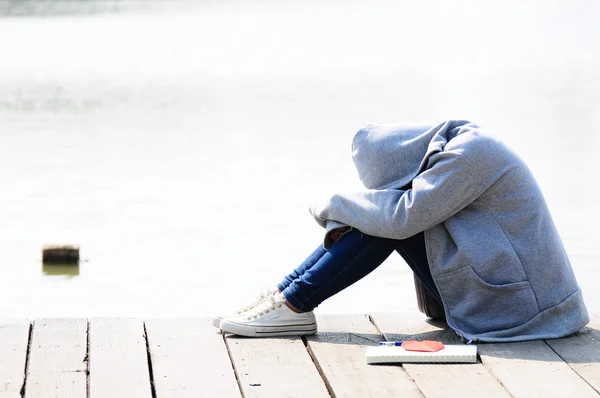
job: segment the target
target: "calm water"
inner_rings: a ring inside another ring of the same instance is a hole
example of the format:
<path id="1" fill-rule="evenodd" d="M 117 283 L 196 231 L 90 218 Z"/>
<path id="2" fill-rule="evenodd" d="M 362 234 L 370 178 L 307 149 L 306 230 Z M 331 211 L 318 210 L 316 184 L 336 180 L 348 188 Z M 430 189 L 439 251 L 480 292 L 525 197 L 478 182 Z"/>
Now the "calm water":
<path id="1" fill-rule="evenodd" d="M 492 7 L 476 1 L 374 2 L 147 2 L 153 6 L 108 1 L 63 3 L 0 1 L 0 221 L 0 314 L 5 317 L 116 315 L 143 316 L 209 315 L 241 306 L 260 287 L 273 285 L 320 243 L 322 232 L 307 212 L 307 204 L 317 195 L 358 186 L 349 154 L 352 134 L 362 123 L 453 118 L 466 118 L 479 122 L 504 139 L 528 161 L 548 199 L 590 309 L 600 311 L 599 267 L 600 177 L 597 148 L 600 144 L 600 4 L 594 1 L 504 2 Z M 415 311 L 412 276 L 399 257 L 392 257 L 369 277 L 323 304 L 320 312 Z M 81 243 L 84 261 L 76 271 L 41 267 L 41 245 L 54 242 Z"/>

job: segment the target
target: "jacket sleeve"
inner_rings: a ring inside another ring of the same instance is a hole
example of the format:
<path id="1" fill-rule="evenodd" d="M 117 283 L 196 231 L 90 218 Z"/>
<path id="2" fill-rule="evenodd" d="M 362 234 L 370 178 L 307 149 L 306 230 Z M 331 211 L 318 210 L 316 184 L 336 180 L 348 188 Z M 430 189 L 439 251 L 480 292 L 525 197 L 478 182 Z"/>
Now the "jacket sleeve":
<path id="1" fill-rule="evenodd" d="M 412 189 L 406 190 L 370 190 L 354 193 L 333 195 L 329 200 L 314 205 L 311 209 L 311 213 L 317 222 L 324 226 L 327 220 L 333 220 L 353 227 L 369 235 L 397 239 L 404 239 L 431 228 L 449 218 L 471 203 L 483 193 L 493 182 L 485 182 L 470 160 L 458 152 L 446 151 L 431 155 L 429 167 L 413 180 Z"/>

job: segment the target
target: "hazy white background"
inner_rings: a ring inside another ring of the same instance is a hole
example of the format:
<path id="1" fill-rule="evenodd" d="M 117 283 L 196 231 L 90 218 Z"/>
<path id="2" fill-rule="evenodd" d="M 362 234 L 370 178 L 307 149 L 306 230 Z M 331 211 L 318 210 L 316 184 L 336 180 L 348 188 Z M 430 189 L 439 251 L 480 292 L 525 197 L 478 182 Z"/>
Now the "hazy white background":
<path id="1" fill-rule="evenodd" d="M 274 285 L 321 242 L 322 232 L 306 210 L 313 197 L 359 185 L 349 154 L 352 134 L 364 123 L 463 118 L 474 120 L 505 140 L 530 164 L 547 198 L 591 310 L 600 312 L 600 232 L 600 169 L 597 149 L 600 139 L 600 3 L 592 0 L 523 2 L 435 1 L 182 1 L 137 3 L 129 1 L 0 2 L 0 313 L 4 317 L 129 315 L 134 316 L 192 316 L 226 312 L 242 305 L 262 287 Z M 320 306 L 319 312 L 416 311 L 412 274 L 396 254 L 367 278 Z M 53 242 L 80 243 L 84 260 L 75 275 L 59 274 L 41 265 L 41 246 Z"/>

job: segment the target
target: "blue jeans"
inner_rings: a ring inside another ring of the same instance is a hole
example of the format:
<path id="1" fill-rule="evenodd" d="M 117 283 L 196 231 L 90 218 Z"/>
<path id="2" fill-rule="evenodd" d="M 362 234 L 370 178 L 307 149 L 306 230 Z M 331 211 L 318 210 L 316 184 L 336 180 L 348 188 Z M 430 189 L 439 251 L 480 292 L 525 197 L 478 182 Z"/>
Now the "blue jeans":
<path id="1" fill-rule="evenodd" d="M 358 230 L 354 229 L 344 235 L 328 250 L 324 249 L 321 245 L 297 268 L 292 272 L 277 286 L 291 305 L 302 311 L 311 311 L 323 301 L 356 282 L 371 272 L 387 259 L 392 252 L 397 251 L 404 259 L 430 294 L 441 304 L 441 299 L 430 272 L 425 249 L 424 234 L 420 233 L 404 240 L 396 240 L 376 237 L 364 234 Z"/>

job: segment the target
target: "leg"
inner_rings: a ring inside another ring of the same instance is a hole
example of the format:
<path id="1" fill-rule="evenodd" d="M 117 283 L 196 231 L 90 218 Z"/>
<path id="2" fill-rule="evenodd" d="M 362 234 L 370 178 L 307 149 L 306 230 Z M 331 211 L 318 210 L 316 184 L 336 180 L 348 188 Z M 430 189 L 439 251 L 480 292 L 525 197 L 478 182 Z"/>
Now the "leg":
<path id="1" fill-rule="evenodd" d="M 322 302 L 367 275 L 381 264 L 399 245 L 400 241 L 375 237 L 364 234 L 357 230 L 353 230 L 342 237 L 327 251 L 321 248 L 316 249 L 304 263 L 284 279 L 277 287 L 283 288 L 282 294 L 277 293 L 266 297 L 262 303 L 246 312 L 230 317 L 223 318 L 220 322 L 220 327 L 223 332 L 252 337 L 261 336 L 305 335 L 317 333 L 316 319 L 312 310 Z M 302 312 L 298 313 L 286 304 L 291 305 Z"/>
<path id="2" fill-rule="evenodd" d="M 285 277 L 283 281 L 277 285 L 277 289 L 282 292 L 295 280 L 300 278 L 304 273 L 315 265 L 327 252 L 323 247 L 323 245 L 319 245 L 315 251 L 308 256 L 304 262 L 289 274 Z"/>
<path id="3" fill-rule="evenodd" d="M 321 244 L 311 255 L 310 254 L 307 258 L 301 265 L 284 278 L 282 282 L 277 285 L 277 290 L 283 292 L 294 280 L 299 278 L 309 269 L 327 252 Z M 272 291 L 268 292 L 262 291 L 255 301 L 249 304 L 238 313 L 254 308 L 263 303 L 267 297 L 275 292 Z M 221 320 L 224 318 L 221 316 L 212 317 L 212 325 L 220 329 Z"/>
<path id="4" fill-rule="evenodd" d="M 389 239 L 375 237 L 364 234 L 357 230 L 353 230 L 345 235 L 327 251 L 317 249 L 308 260 L 289 276 L 299 275 L 289 284 L 287 278 L 279 285 L 283 286 L 287 285 L 282 292 L 288 302 L 294 307 L 304 312 L 311 311 L 323 301 L 359 280 L 377 268 L 398 246 L 398 241 Z M 304 264 L 313 264 L 308 267 Z"/>
<path id="5" fill-rule="evenodd" d="M 398 243 L 396 250 L 403 258 L 412 270 L 417 278 L 429 294 L 440 306 L 442 305 L 441 298 L 430 271 L 426 253 L 424 235 L 424 233 L 420 233 L 403 240 L 397 241 Z"/>

